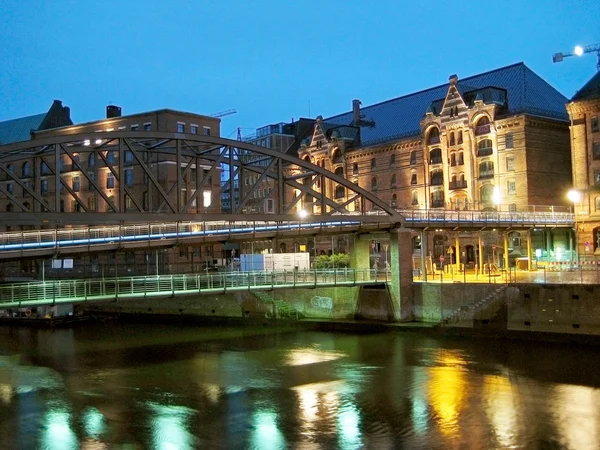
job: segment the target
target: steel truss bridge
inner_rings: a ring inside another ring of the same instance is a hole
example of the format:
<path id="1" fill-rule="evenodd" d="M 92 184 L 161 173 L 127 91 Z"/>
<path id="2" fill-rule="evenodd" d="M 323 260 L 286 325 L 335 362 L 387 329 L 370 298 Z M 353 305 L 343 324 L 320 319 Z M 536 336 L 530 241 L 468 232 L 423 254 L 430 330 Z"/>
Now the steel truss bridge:
<path id="1" fill-rule="evenodd" d="M 344 178 L 301 159 L 260 146 L 216 137 L 168 133 L 123 131 L 56 136 L 3 146 L 0 151 L 0 192 L 7 200 L 6 213 L 2 212 L 2 225 L 40 227 L 45 229 L 0 233 L 0 259 L 31 257 L 52 254 L 165 246 L 192 243 L 354 232 L 369 232 L 402 228 L 421 230 L 441 228 L 458 230 L 506 229 L 525 229 L 539 227 L 571 227 L 574 221 L 571 213 L 547 207 L 525 212 L 498 212 L 430 210 L 396 210 L 371 193 Z M 231 211 L 222 213 L 221 194 L 229 194 Z M 214 185 L 211 180 L 220 178 L 222 172 L 228 175 L 225 183 Z M 65 202 L 70 202 L 78 212 L 63 212 Z M 344 198 L 334 198 L 334 193 L 341 185 L 344 189 Z M 300 221 L 298 213 L 302 209 L 309 215 Z M 18 197 L 13 186 L 18 186 L 24 195 Z"/>
<path id="2" fill-rule="evenodd" d="M 337 269 L 286 272 L 280 271 L 233 272 L 210 274 L 188 274 L 109 278 L 81 280 L 58 280 L 0 285 L 0 305 L 1 309 L 45 306 L 63 303 L 74 303 L 141 299 L 152 298 L 171 298 L 189 295 L 204 295 L 248 291 L 261 291 L 277 289 L 356 286 L 389 282 L 390 274 L 385 272 L 385 279 L 379 279 L 381 274 L 369 269 Z"/>

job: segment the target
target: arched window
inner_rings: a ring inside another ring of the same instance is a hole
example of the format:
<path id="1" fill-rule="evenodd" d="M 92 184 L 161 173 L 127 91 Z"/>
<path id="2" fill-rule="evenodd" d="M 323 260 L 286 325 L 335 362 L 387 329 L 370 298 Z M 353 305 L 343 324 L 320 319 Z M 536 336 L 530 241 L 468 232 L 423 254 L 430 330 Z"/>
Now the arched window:
<path id="1" fill-rule="evenodd" d="M 464 155 L 462 150 L 458 152 L 457 165 L 464 165 Z"/>
<path id="2" fill-rule="evenodd" d="M 94 195 L 90 195 L 87 200 L 88 205 L 88 209 L 91 213 L 92 212 L 96 211 L 96 199 Z"/>
<path id="3" fill-rule="evenodd" d="M 376 191 L 377 189 L 377 177 L 372 177 L 371 182 L 371 189 L 372 191 Z"/>
<path id="4" fill-rule="evenodd" d="M 439 132 L 438 128 L 434 127 L 433 126 L 428 133 L 426 143 L 427 141 L 427 145 L 431 145 L 438 144 L 440 141 Z"/>
<path id="5" fill-rule="evenodd" d="M 8 164 L 7 167 L 7 171 L 12 174 L 13 172 L 14 174 L 14 168 L 13 164 Z"/>
<path id="6" fill-rule="evenodd" d="M 477 156 L 479 157 L 488 156 L 493 154 L 493 150 L 492 141 L 489 139 L 484 139 L 478 142 L 478 151 Z"/>
<path id="7" fill-rule="evenodd" d="M 465 177 L 464 173 L 461 173 L 460 176 L 459 180 L 461 184 L 464 184 L 465 182 Z"/>
<path id="8" fill-rule="evenodd" d="M 107 151 L 106 154 L 106 160 L 108 164 L 113 165 L 115 162 L 115 152 L 113 151 Z"/>
<path id="9" fill-rule="evenodd" d="M 450 165 L 452 166 L 456 166 L 456 152 L 452 152 L 450 155 Z"/>
<path id="10" fill-rule="evenodd" d="M 392 167 L 392 168 L 396 166 L 396 155 L 394 154 L 393 153 L 390 157 L 390 167 Z"/>
<path id="11" fill-rule="evenodd" d="M 443 185 L 444 180 L 443 175 L 443 171 L 441 170 L 435 170 L 430 173 L 430 185 L 435 186 L 439 186 Z"/>
<path id="12" fill-rule="evenodd" d="M 411 192 L 411 205 L 418 205 L 419 201 L 418 200 L 418 193 L 416 190 Z"/>
<path id="13" fill-rule="evenodd" d="M 486 116 L 482 116 L 477 122 L 475 130 L 475 135 L 479 135 L 486 134 L 490 132 L 490 122 L 488 117 Z"/>
<path id="14" fill-rule="evenodd" d="M 89 169 L 93 169 L 95 167 L 95 163 L 96 159 L 95 156 L 95 152 L 91 152 L 88 157 L 88 167 Z"/>
<path id="15" fill-rule="evenodd" d="M 337 199 L 341 199 L 345 197 L 345 190 L 344 186 L 340 185 L 337 185 L 335 189 L 335 198 Z"/>
<path id="16" fill-rule="evenodd" d="M 342 177 L 344 177 L 344 170 L 342 166 L 336 168 L 334 173 L 339 176 Z"/>
<path id="17" fill-rule="evenodd" d="M 358 175 L 359 171 L 358 167 L 358 163 L 354 163 L 353 166 L 353 173 L 354 175 Z"/>
<path id="18" fill-rule="evenodd" d="M 307 155 L 303 157 L 303 159 L 304 161 L 309 163 L 311 162 L 310 158 L 311 157 Z"/>
<path id="19" fill-rule="evenodd" d="M 443 207 L 444 205 L 444 191 L 442 190 L 438 190 L 431 193 L 431 207 Z"/>
<path id="20" fill-rule="evenodd" d="M 482 179 L 489 178 L 493 178 L 494 176 L 494 168 L 493 161 L 484 161 L 479 164 L 479 178 Z"/>
<path id="21" fill-rule="evenodd" d="M 397 206 L 397 195 L 393 193 L 390 206 L 394 208 L 398 207 Z"/>
<path id="22" fill-rule="evenodd" d="M 442 162 L 442 155 L 441 150 L 440 148 L 436 148 L 430 151 L 430 164 L 441 164 Z"/>
<path id="23" fill-rule="evenodd" d="M 418 178 L 417 173 L 416 171 L 412 171 L 411 176 L 411 185 L 415 185 L 418 184 Z"/>
<path id="24" fill-rule="evenodd" d="M 31 175 L 31 164 L 28 162 L 24 162 L 22 166 L 22 177 L 30 177 Z"/>
<path id="25" fill-rule="evenodd" d="M 40 174 L 43 175 L 48 175 L 49 173 L 49 167 L 46 163 L 45 161 L 41 161 L 40 164 Z"/>
<path id="26" fill-rule="evenodd" d="M 107 203 L 106 208 L 106 212 L 112 212 L 113 210 L 111 206 L 109 205 L 113 204 L 116 208 L 117 206 L 115 202 L 115 196 L 113 195 L 109 195 L 111 196 L 108 196 L 109 203 Z"/>
<path id="27" fill-rule="evenodd" d="M 30 203 L 28 202 L 24 202 L 23 205 L 23 211 L 30 211 Z"/>
<path id="28" fill-rule="evenodd" d="M 72 170 L 79 170 L 79 166 L 80 158 L 79 154 L 75 154 L 73 155 L 72 164 Z"/>
<path id="29" fill-rule="evenodd" d="M 452 175 L 451 180 L 451 184 L 456 184 L 457 180 L 457 176 L 456 175 Z"/>
<path id="30" fill-rule="evenodd" d="M 390 188 L 392 189 L 396 188 L 396 174 L 392 174 L 390 181 Z"/>
<path id="31" fill-rule="evenodd" d="M 454 132 L 450 132 L 449 139 L 449 145 L 451 146 L 455 145 L 455 136 Z"/>
<path id="32" fill-rule="evenodd" d="M 596 197 L 595 200 L 595 209 L 596 211 L 600 211 L 600 197 Z"/>
<path id="33" fill-rule="evenodd" d="M 494 186 L 490 184 L 486 184 L 480 188 L 480 198 L 481 202 L 486 203 L 491 203 L 493 199 Z"/>
<path id="34" fill-rule="evenodd" d="M 377 159 L 373 158 L 371 160 L 371 171 L 375 171 L 376 169 L 376 160 Z"/>
<path id="35" fill-rule="evenodd" d="M 459 144 L 459 145 L 463 143 L 463 134 L 462 130 L 459 130 L 457 134 L 457 144 Z"/>
<path id="36" fill-rule="evenodd" d="M 114 176 L 111 171 L 107 173 L 106 184 L 106 188 L 109 189 L 113 189 L 114 187 Z"/>
<path id="37" fill-rule="evenodd" d="M 416 151 L 412 150 L 410 154 L 410 165 L 416 165 L 417 161 L 417 155 Z"/>
<path id="38" fill-rule="evenodd" d="M 149 196 L 148 191 L 144 191 L 146 192 L 143 192 L 143 207 L 144 211 L 149 211 Z"/>
<path id="39" fill-rule="evenodd" d="M 334 164 L 342 163 L 342 159 L 341 152 L 339 149 L 335 149 L 337 150 L 334 150 L 332 156 L 332 160 Z"/>

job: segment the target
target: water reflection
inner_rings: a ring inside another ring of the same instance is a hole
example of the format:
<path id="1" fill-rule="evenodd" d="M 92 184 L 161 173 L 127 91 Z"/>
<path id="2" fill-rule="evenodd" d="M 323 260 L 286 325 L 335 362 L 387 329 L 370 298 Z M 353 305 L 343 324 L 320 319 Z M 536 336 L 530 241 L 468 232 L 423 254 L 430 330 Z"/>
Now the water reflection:
<path id="1" fill-rule="evenodd" d="M 401 334 L 353 335 L 307 332 L 279 333 L 263 329 L 241 329 L 124 325 L 114 324 L 112 330 L 101 327 L 56 334 L 32 331 L 12 333 L 0 328 L 0 354 L 22 354 L 18 357 L 5 359 L 0 381 L 0 434 L 4 448 L 93 449 L 116 448 L 253 448 L 257 449 L 310 448 L 408 448 L 415 449 L 478 448 L 542 448 L 595 449 L 600 438 L 600 379 L 589 368 L 598 357 L 596 349 L 543 346 L 536 347 L 510 342 L 491 348 L 486 342 L 441 340 Z"/>

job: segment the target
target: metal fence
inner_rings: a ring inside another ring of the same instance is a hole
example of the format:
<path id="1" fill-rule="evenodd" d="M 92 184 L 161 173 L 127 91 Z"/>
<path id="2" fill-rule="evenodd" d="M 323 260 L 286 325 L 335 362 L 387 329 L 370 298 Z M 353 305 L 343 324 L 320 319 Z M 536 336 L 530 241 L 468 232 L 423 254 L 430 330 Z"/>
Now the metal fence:
<path id="1" fill-rule="evenodd" d="M 210 293 L 223 293 L 235 291 L 303 287 L 320 287 L 351 286 L 387 282 L 390 274 L 367 269 L 357 269 L 345 268 L 307 271 L 274 271 L 228 272 L 209 274 L 188 274 L 130 277 L 80 280 L 58 280 L 0 285 L 0 308 L 7 308 L 27 306 L 37 306 L 60 303 L 71 303 L 87 301 L 103 301 L 119 299 L 134 299 Z"/>

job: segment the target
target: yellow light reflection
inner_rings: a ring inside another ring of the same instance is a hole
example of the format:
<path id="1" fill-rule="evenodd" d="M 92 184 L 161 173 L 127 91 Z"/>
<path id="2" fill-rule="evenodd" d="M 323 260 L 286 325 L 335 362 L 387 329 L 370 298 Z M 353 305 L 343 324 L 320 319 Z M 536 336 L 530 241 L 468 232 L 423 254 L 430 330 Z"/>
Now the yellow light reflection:
<path id="1" fill-rule="evenodd" d="M 444 355 L 440 355 L 439 362 L 443 367 L 435 367 L 430 370 L 430 375 L 428 383 L 428 393 L 430 403 L 437 417 L 440 430 L 443 434 L 450 436 L 457 436 L 459 432 L 459 427 L 458 418 L 465 395 L 465 383 L 463 369 L 465 362 L 459 355 L 452 352 L 444 352 Z"/>
<path id="2" fill-rule="evenodd" d="M 327 426 L 327 421 L 331 427 L 333 420 L 337 415 L 340 401 L 339 394 L 345 383 L 342 379 L 328 382 L 313 383 L 296 386 L 292 388 L 297 394 L 299 406 L 299 410 L 297 415 L 300 425 L 300 431 L 305 436 L 310 436 L 317 433 L 317 430 Z"/>
<path id="3" fill-rule="evenodd" d="M 598 426 L 599 421 L 600 395 L 596 389 L 584 386 L 566 385 L 559 385 L 554 390 L 554 394 L 550 400 L 556 426 L 566 442 L 562 443 L 566 449 L 587 449 L 597 448 L 600 437 Z"/>
<path id="4" fill-rule="evenodd" d="M 12 386 L 9 384 L 0 384 L 0 400 L 7 404 L 10 403 L 12 398 L 13 392 Z"/>
<path id="5" fill-rule="evenodd" d="M 285 364 L 292 366 L 303 365 L 336 360 L 344 356 L 343 353 L 322 350 L 311 348 L 304 349 L 293 349 L 288 352 L 285 357 Z"/>
<path id="6" fill-rule="evenodd" d="M 516 439 L 518 435 L 518 416 L 517 409 L 511 383 L 505 376 L 486 376 L 483 380 L 483 393 L 485 404 L 485 410 L 491 425 L 494 429 L 498 444 L 502 447 L 516 446 L 518 443 Z"/>

